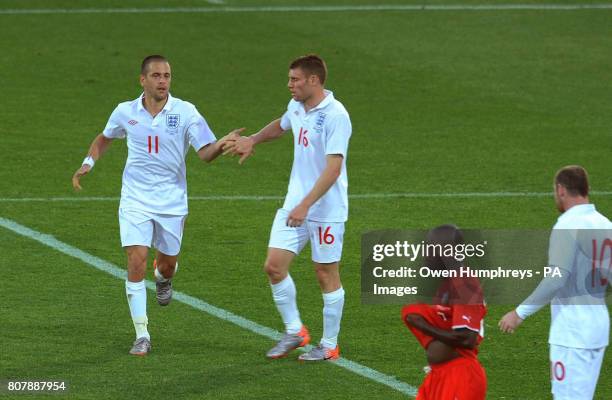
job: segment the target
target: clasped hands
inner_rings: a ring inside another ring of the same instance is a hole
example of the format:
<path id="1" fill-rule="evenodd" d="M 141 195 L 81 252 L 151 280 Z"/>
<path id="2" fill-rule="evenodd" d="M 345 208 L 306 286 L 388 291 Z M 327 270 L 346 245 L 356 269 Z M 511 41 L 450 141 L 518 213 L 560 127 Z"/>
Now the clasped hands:
<path id="1" fill-rule="evenodd" d="M 235 130 L 223 138 L 221 139 L 222 145 L 223 155 L 231 154 L 232 156 L 236 155 L 240 155 L 239 164 L 241 164 L 249 157 L 254 154 L 254 146 L 255 144 L 253 138 L 245 136 L 241 136 L 240 134 L 245 128 L 240 128 L 242 129 Z"/>
<path id="2" fill-rule="evenodd" d="M 222 145 L 223 155 L 231 154 L 232 155 L 240 155 L 239 164 L 241 164 L 249 157 L 254 154 L 255 140 L 251 137 L 240 136 L 240 133 L 245 129 L 243 128 L 231 132 L 231 133 L 221 139 Z M 290 212 L 286 221 L 286 225 L 290 227 L 297 227 L 303 224 L 307 217 L 309 206 L 301 203 Z"/>

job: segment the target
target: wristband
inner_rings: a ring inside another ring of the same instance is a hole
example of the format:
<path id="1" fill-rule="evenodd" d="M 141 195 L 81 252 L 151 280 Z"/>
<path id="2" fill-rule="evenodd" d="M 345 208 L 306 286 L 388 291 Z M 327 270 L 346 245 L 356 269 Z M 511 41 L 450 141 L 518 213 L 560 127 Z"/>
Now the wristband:
<path id="1" fill-rule="evenodd" d="M 94 167 L 95 163 L 95 161 L 92 156 L 87 156 L 83 161 L 82 165 L 89 165 L 90 167 L 90 169 Z"/>

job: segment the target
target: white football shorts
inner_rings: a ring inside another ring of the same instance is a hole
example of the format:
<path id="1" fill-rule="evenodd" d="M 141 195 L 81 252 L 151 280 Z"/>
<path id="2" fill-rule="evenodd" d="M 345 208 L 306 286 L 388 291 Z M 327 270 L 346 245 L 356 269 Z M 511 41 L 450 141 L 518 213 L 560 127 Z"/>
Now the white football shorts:
<path id="1" fill-rule="evenodd" d="M 550 344 L 550 360 L 552 392 L 554 400 L 592 400 L 595 390 L 601 367 L 604 355 L 605 348 L 595 349 L 585 349 L 573 348 Z"/>
<path id="2" fill-rule="evenodd" d="M 121 242 L 123 247 L 137 245 L 157 248 L 162 253 L 166 255 L 173 256 L 179 254 L 180 250 L 186 216 L 169 215 L 159 214 L 136 210 L 128 210 L 119 208 L 119 218 Z"/>
<path id="3" fill-rule="evenodd" d="M 322 222 L 307 220 L 300 227 L 289 227 L 286 223 L 289 212 L 283 209 L 279 209 L 276 214 L 271 230 L 270 238 L 268 247 L 283 249 L 299 254 L 306 244 L 310 241 L 311 246 L 312 260 L 318 263 L 332 263 L 340 261 L 342 253 L 344 229 L 344 222 Z"/>

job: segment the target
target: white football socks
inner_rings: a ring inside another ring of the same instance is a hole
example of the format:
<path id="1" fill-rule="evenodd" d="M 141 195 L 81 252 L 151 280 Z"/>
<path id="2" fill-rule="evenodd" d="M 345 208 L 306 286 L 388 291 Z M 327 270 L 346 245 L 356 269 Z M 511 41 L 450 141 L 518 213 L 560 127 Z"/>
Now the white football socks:
<path id="1" fill-rule="evenodd" d="M 323 310 L 323 335 L 320 344 L 326 348 L 333 349 L 337 347 L 337 341 L 340 328 L 340 324 L 342 316 L 344 301 L 344 289 L 341 287 L 334 292 L 326 293 L 322 293 L 324 305 Z"/>
<path id="2" fill-rule="evenodd" d="M 146 313 L 146 290 L 145 281 L 143 280 L 139 282 L 131 282 L 126 280 L 126 292 L 129 306 L 136 333 L 136 338 L 146 337 L 150 340 L 150 336 L 147 329 L 148 320 Z"/>
<path id="3" fill-rule="evenodd" d="M 271 287 L 274 301 L 285 325 L 287 334 L 296 334 L 301 330 L 302 324 L 296 302 L 296 287 L 290 275 L 277 284 L 271 284 Z"/>

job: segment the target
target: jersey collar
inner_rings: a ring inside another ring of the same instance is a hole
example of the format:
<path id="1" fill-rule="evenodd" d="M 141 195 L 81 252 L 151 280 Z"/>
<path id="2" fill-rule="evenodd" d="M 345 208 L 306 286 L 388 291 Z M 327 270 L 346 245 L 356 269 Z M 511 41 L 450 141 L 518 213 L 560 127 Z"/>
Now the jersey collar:
<path id="1" fill-rule="evenodd" d="M 325 98 L 317 105 L 308 111 L 308 113 L 316 111 L 324 108 L 330 104 L 334 99 L 333 92 L 325 89 L 324 91 L 325 95 Z M 301 105 L 304 110 L 304 104 L 302 103 Z"/>
<path id="2" fill-rule="evenodd" d="M 174 99 L 170 93 L 168 93 L 168 99 L 165 105 L 160 112 L 160 113 L 172 111 L 171 110 L 174 104 Z M 143 111 L 147 112 L 147 110 L 145 109 L 143 104 L 144 92 L 139 96 L 137 103 L 137 111 L 139 112 Z"/>
<path id="3" fill-rule="evenodd" d="M 596 205 L 588 203 L 590 204 L 584 204 L 576 205 L 567 210 L 560 216 L 558 220 L 560 221 L 566 218 L 570 218 L 571 217 L 589 213 L 593 211 L 595 211 L 595 206 Z"/>

